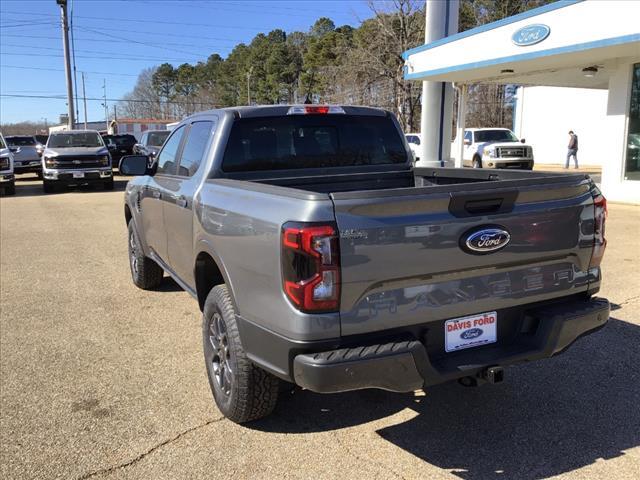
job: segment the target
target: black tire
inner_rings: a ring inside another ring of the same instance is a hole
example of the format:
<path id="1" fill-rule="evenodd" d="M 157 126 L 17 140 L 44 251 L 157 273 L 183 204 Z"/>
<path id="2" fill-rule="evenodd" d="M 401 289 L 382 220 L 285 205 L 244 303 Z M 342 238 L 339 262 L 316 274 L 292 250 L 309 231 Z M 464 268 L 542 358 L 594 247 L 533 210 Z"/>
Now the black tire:
<path id="1" fill-rule="evenodd" d="M 164 273 L 162 269 L 156 262 L 144 255 L 132 221 L 128 223 L 128 242 L 129 262 L 133 283 L 138 287 L 145 290 L 151 290 L 156 288 L 161 284 Z"/>
<path id="2" fill-rule="evenodd" d="M 43 172 L 41 171 L 37 171 L 36 174 L 38 179 L 42 180 L 43 178 Z"/>
<path id="3" fill-rule="evenodd" d="M 473 159 L 472 164 L 472 168 L 482 168 L 482 165 L 481 160 L 478 156 L 474 156 Z"/>
<path id="4" fill-rule="evenodd" d="M 114 188 L 114 181 L 112 177 L 111 179 L 103 183 L 103 186 L 104 190 L 113 190 Z"/>
<path id="5" fill-rule="evenodd" d="M 277 402 L 280 380 L 274 376 L 254 365 L 248 358 L 241 344 L 236 322 L 235 310 L 226 286 L 221 284 L 211 290 L 205 302 L 203 316 L 203 347 L 208 379 L 216 405 L 224 416 L 235 423 L 241 424 L 267 416 L 274 410 Z"/>
<path id="6" fill-rule="evenodd" d="M 52 182 L 49 181 L 45 179 L 43 181 L 43 189 L 44 193 L 52 193 L 55 191 L 55 187 Z"/>
<path id="7" fill-rule="evenodd" d="M 14 195 L 15 193 L 15 183 L 13 180 L 10 184 L 4 187 L 2 187 L 2 191 L 3 195 Z"/>

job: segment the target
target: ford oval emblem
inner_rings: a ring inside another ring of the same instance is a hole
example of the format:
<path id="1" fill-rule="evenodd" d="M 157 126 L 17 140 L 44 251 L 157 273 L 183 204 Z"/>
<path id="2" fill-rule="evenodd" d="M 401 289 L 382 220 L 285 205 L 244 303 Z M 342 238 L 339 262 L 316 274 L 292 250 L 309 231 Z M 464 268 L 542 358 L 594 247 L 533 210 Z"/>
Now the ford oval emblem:
<path id="1" fill-rule="evenodd" d="M 464 244 L 470 252 L 480 254 L 493 252 L 504 248 L 509 242 L 511 238 L 509 233 L 505 230 L 500 228 L 485 228 L 483 229 L 474 231 L 467 236 Z"/>
<path id="2" fill-rule="evenodd" d="M 463 340 L 468 340 L 476 338 L 482 335 L 483 331 L 482 329 L 478 328 L 474 328 L 464 331 L 460 334 L 460 338 L 465 339 Z"/>
<path id="3" fill-rule="evenodd" d="M 512 40 L 515 45 L 522 46 L 530 46 L 541 42 L 547 38 L 550 33 L 550 29 L 547 25 L 541 24 L 533 24 L 521 28 L 512 35 Z"/>

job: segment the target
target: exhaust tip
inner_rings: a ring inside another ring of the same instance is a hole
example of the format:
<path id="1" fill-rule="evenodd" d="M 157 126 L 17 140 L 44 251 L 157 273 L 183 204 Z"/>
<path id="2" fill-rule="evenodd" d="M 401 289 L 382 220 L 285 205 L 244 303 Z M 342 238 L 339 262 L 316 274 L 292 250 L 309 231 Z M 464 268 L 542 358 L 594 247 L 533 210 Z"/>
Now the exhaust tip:
<path id="1" fill-rule="evenodd" d="M 503 367 L 497 366 L 493 366 L 495 367 L 490 367 L 486 369 L 483 373 L 483 378 L 489 383 L 495 384 L 503 382 L 504 378 L 504 371 Z"/>

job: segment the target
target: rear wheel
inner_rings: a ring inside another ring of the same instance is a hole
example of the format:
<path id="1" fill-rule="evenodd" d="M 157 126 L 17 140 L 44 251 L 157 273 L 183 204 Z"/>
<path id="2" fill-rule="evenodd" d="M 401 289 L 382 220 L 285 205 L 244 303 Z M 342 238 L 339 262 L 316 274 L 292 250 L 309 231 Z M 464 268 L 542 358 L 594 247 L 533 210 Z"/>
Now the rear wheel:
<path id="1" fill-rule="evenodd" d="M 131 220 L 128 225 L 128 246 L 130 266 L 133 283 L 137 286 L 142 289 L 148 290 L 157 288 L 161 284 L 163 277 L 163 270 L 156 262 L 144 255 L 142 248 L 136 234 L 134 226 Z"/>
<path id="2" fill-rule="evenodd" d="M 236 321 L 235 310 L 226 285 L 219 285 L 212 289 L 205 302 L 203 314 L 203 347 L 209 383 L 217 406 L 223 415 L 235 423 L 243 423 L 262 418 L 270 414 L 276 406 L 280 382 L 279 379 L 253 364 L 248 358 L 241 344 Z"/>
<path id="3" fill-rule="evenodd" d="M 472 168 L 482 168 L 482 165 L 481 160 L 479 156 L 474 156 L 472 163 Z"/>

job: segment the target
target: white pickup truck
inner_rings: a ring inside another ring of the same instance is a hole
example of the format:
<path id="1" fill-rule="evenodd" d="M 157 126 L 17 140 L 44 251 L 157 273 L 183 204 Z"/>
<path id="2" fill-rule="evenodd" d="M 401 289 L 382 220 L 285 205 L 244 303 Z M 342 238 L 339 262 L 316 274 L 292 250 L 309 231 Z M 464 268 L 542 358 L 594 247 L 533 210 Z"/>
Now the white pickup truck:
<path id="1" fill-rule="evenodd" d="M 511 130 L 503 128 L 471 128 L 464 131 L 463 166 L 478 168 L 511 168 L 532 170 L 534 163 L 533 148 L 525 143 L 525 139 L 519 140 Z M 452 151 L 455 151 L 457 141 L 453 142 Z"/>

